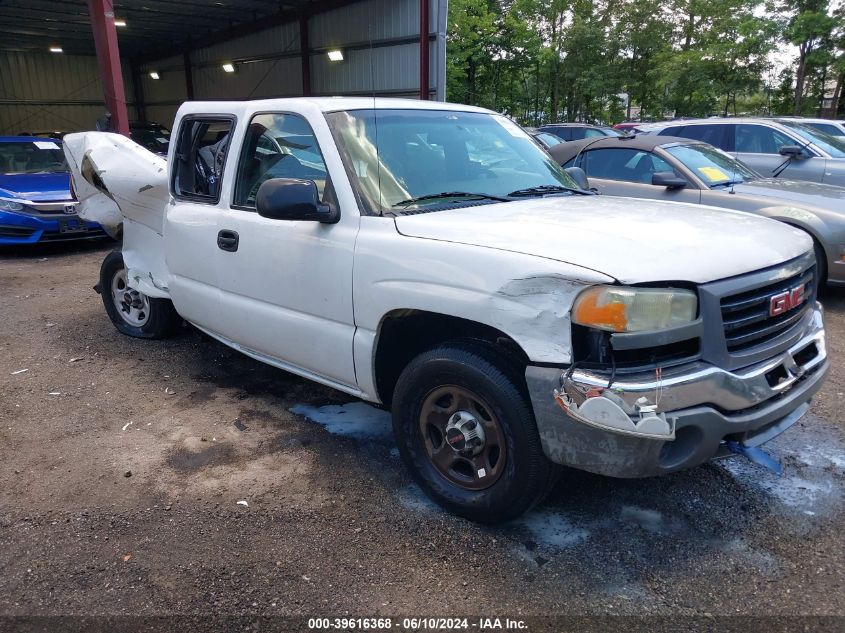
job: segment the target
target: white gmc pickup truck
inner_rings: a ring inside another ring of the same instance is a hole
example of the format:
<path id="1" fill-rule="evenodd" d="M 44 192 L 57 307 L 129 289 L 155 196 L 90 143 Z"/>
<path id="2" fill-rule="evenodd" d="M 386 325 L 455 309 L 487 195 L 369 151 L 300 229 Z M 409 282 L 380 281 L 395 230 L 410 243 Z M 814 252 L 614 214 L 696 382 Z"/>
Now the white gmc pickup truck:
<path id="1" fill-rule="evenodd" d="M 189 102 L 179 109 L 167 161 L 119 136 L 101 133 L 70 134 L 64 140 L 82 216 L 123 234 L 123 248 L 103 261 L 99 286 L 106 311 L 119 331 L 134 337 L 161 338 L 185 321 L 231 347 L 264 362 L 389 408 L 401 456 L 428 495 L 454 512 L 482 523 L 509 520 L 534 506 L 554 484 L 564 465 L 616 477 L 644 477 L 692 467 L 732 451 L 746 453 L 787 429 L 805 413 L 828 368 L 811 239 L 802 232 L 761 217 L 680 204 L 597 196 L 579 187 L 579 172 L 564 171 L 518 126 L 491 111 L 459 105 L 373 98 L 301 98 L 242 102 Z"/>

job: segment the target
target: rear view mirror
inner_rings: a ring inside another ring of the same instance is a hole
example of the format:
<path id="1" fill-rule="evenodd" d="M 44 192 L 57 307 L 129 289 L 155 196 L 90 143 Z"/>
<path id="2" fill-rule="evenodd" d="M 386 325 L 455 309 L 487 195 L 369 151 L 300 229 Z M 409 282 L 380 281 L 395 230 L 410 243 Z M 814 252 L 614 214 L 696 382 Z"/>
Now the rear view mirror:
<path id="1" fill-rule="evenodd" d="M 339 219 L 339 211 L 320 202 L 316 183 L 312 180 L 306 180 L 286 178 L 276 178 L 265 181 L 259 188 L 256 198 L 256 207 L 259 215 L 272 219 L 292 221 L 314 221 L 322 223 L 336 223 Z"/>
<path id="2" fill-rule="evenodd" d="M 579 167 L 569 167 L 564 170 L 576 183 L 581 190 L 589 190 L 589 184 L 587 176 L 584 170 Z"/>
<path id="3" fill-rule="evenodd" d="M 795 158 L 800 158 L 804 156 L 804 152 L 802 147 L 797 145 L 785 145 L 779 148 L 779 155 Z"/>
<path id="4" fill-rule="evenodd" d="M 652 176 L 652 185 L 659 186 L 663 186 L 669 189 L 679 189 L 687 186 L 688 182 L 683 178 L 676 176 L 674 172 L 665 171 L 663 172 L 655 172 Z"/>

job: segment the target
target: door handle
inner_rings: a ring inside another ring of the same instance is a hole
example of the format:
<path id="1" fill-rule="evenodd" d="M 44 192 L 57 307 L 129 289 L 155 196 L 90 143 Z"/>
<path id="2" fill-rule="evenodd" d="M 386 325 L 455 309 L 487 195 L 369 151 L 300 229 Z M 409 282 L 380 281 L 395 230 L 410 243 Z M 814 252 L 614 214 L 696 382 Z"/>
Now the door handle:
<path id="1" fill-rule="evenodd" d="M 230 252 L 235 252 L 238 250 L 239 240 L 239 236 L 237 232 L 230 230 L 222 230 L 218 232 L 217 241 L 217 245 L 222 250 Z"/>

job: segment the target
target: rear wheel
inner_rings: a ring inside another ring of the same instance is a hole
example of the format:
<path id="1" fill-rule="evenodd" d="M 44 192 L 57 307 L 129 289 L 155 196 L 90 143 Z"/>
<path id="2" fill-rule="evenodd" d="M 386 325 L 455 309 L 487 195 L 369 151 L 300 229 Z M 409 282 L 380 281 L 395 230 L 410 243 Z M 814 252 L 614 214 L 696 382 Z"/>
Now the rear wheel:
<path id="1" fill-rule="evenodd" d="M 170 300 L 150 297 L 130 287 L 128 283 L 128 278 L 122 255 L 118 250 L 107 255 L 101 266 L 100 281 L 99 286 L 105 309 L 112 322 L 121 333 L 138 338 L 163 338 L 174 332 L 182 322 Z"/>
<path id="2" fill-rule="evenodd" d="M 487 523 L 498 523 L 518 517 L 542 500 L 556 481 L 559 467 L 548 460 L 543 453 L 533 414 L 518 369 L 505 357 L 484 344 L 457 342 L 425 352 L 410 362 L 399 378 L 393 399 L 393 426 L 401 454 L 419 484 L 430 497 L 449 510 L 471 520 Z"/>

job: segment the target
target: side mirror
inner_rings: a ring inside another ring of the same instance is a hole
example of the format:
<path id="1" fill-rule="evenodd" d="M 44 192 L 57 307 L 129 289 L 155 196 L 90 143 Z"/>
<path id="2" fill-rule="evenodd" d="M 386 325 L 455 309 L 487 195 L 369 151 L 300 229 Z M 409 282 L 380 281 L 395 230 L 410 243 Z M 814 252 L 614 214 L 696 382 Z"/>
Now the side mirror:
<path id="1" fill-rule="evenodd" d="M 804 151 L 802 147 L 797 145 L 785 145 L 780 147 L 779 152 L 780 155 L 793 158 L 800 158 L 804 157 Z"/>
<path id="2" fill-rule="evenodd" d="M 652 185 L 665 187 L 668 189 L 680 189 L 685 187 L 689 184 L 686 180 L 675 175 L 674 172 L 665 171 L 663 172 L 656 172 L 652 174 Z"/>
<path id="3" fill-rule="evenodd" d="M 312 180 L 306 180 L 286 178 L 276 178 L 265 181 L 259 188 L 256 198 L 256 207 L 259 215 L 272 219 L 292 221 L 313 221 L 330 224 L 338 222 L 340 216 L 339 211 L 320 202 L 316 183 Z"/>
<path id="4" fill-rule="evenodd" d="M 569 167 L 564 170 L 576 183 L 581 190 L 589 190 L 589 184 L 587 176 L 584 170 L 579 167 Z"/>

